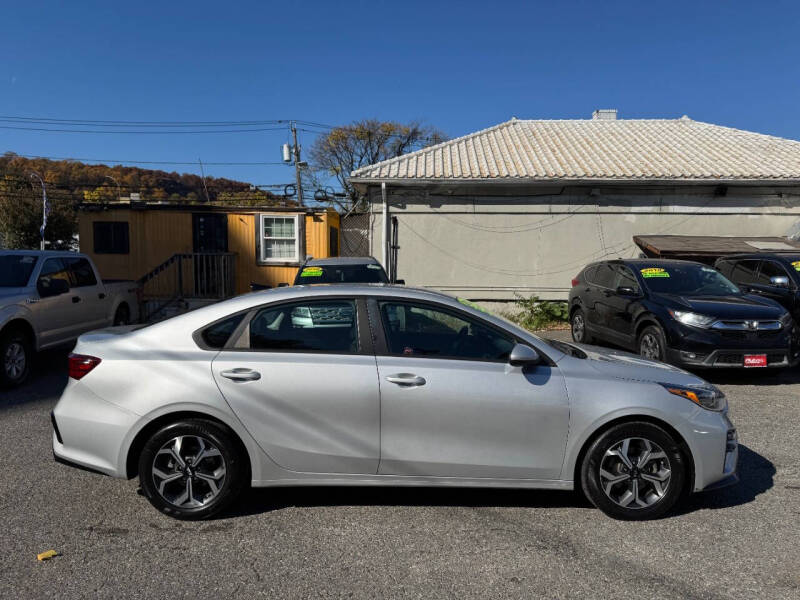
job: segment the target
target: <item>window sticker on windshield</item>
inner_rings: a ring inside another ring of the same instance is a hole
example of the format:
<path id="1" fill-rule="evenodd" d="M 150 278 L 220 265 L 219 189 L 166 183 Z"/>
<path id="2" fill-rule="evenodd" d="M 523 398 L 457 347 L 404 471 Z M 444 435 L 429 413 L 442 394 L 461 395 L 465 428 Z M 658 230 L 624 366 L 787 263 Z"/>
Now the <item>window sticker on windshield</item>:
<path id="1" fill-rule="evenodd" d="M 800 261 L 795 261 L 791 263 L 792 266 L 795 270 L 800 271 Z"/>
<path id="2" fill-rule="evenodd" d="M 641 271 L 642 277 L 646 278 L 659 277 L 669 278 L 670 276 L 668 272 L 663 268 L 652 267 L 639 270 Z"/>
<path id="3" fill-rule="evenodd" d="M 299 276 L 304 277 L 320 277 L 323 275 L 323 271 L 321 267 L 305 267 Z"/>
<path id="4" fill-rule="evenodd" d="M 367 269 L 380 270 L 382 267 L 380 265 L 372 264 L 368 264 L 366 265 Z"/>

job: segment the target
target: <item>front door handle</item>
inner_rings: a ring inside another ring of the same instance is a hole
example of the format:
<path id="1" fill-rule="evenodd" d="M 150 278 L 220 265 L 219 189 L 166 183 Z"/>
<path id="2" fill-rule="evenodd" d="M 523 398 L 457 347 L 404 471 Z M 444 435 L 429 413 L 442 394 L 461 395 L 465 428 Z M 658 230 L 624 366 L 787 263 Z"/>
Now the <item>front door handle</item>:
<path id="1" fill-rule="evenodd" d="M 252 381 L 258 380 L 262 377 L 260 373 L 251 369 L 245 368 L 233 368 L 235 369 L 220 372 L 221 376 L 237 382 Z"/>
<path id="2" fill-rule="evenodd" d="M 412 387 L 421 386 L 426 384 L 426 380 L 422 377 L 407 373 L 400 373 L 385 377 L 387 381 L 405 387 Z"/>

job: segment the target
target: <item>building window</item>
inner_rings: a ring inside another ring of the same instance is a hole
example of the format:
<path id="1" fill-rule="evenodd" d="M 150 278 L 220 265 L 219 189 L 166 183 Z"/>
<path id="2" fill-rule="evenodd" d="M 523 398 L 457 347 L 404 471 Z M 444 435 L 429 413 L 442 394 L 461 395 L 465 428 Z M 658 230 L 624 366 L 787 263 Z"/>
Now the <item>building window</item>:
<path id="1" fill-rule="evenodd" d="M 99 222 L 93 222 L 94 254 L 129 254 L 129 222 Z"/>
<path id="2" fill-rule="evenodd" d="M 300 259 L 300 228 L 299 215 L 288 216 L 261 214 L 259 218 L 260 250 L 260 261 L 266 263 L 297 263 Z"/>

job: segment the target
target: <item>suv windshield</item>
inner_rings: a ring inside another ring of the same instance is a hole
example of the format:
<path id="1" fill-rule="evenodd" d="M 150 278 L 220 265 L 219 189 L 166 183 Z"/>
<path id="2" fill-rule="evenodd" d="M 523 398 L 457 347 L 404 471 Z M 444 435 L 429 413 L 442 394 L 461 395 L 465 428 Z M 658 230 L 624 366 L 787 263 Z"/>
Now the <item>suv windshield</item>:
<path id="1" fill-rule="evenodd" d="M 312 284 L 363 283 L 387 283 L 388 279 L 382 267 L 377 264 L 357 264 L 353 265 L 311 265 L 303 267 L 297 274 L 294 285 Z"/>
<path id="2" fill-rule="evenodd" d="M 36 256 L 28 255 L 5 255 L 0 257 L 0 287 L 22 287 L 26 286 L 36 263 Z"/>
<path id="3" fill-rule="evenodd" d="M 714 269 L 705 265 L 691 264 L 680 265 L 671 264 L 664 266 L 648 266 L 640 265 L 639 272 L 646 286 L 651 292 L 690 296 L 725 296 L 741 294 L 741 290 L 734 284 Z"/>

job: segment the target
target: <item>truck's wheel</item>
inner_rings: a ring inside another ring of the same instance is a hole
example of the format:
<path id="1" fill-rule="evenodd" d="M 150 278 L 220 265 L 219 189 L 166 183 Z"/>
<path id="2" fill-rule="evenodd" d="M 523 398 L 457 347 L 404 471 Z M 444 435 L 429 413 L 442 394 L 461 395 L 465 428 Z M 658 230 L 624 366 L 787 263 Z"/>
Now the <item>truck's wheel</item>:
<path id="1" fill-rule="evenodd" d="M 0 387 L 9 388 L 20 385 L 28 376 L 30 372 L 33 354 L 31 341 L 24 331 L 12 329 L 0 334 Z"/>
<path id="2" fill-rule="evenodd" d="M 118 326 L 127 325 L 130 323 L 130 309 L 126 304 L 122 304 L 117 308 L 114 319 L 113 324 L 114 326 Z"/>

